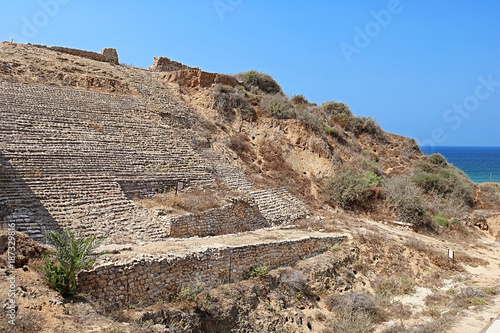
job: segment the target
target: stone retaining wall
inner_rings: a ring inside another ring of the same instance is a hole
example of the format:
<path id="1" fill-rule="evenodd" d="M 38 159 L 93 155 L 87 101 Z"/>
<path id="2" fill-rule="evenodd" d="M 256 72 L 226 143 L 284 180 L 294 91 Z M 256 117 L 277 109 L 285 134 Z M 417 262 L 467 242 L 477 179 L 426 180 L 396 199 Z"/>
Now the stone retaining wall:
<path id="1" fill-rule="evenodd" d="M 79 284 L 82 292 L 86 293 L 96 300 L 104 303 L 109 306 L 120 307 L 128 304 L 147 303 L 153 303 L 172 292 L 177 292 L 182 286 L 201 283 L 209 286 L 228 281 L 232 282 L 244 278 L 243 272 L 253 266 L 266 264 L 271 268 L 292 264 L 301 257 L 313 256 L 324 251 L 334 244 L 342 242 L 345 236 L 326 236 L 324 237 L 310 237 L 299 239 L 239 246 L 229 246 L 209 249 L 204 251 L 183 255 L 159 258 L 135 260 L 127 263 L 112 263 L 103 265 L 79 274 Z"/>
<path id="2" fill-rule="evenodd" d="M 259 229 L 270 226 L 266 220 L 260 213 L 258 207 L 252 199 L 237 198 L 231 203 L 219 208 L 215 208 L 199 213 L 191 213 L 166 219 L 167 229 L 170 229 L 170 237 L 184 238 L 197 236 L 202 237 L 236 233 Z"/>

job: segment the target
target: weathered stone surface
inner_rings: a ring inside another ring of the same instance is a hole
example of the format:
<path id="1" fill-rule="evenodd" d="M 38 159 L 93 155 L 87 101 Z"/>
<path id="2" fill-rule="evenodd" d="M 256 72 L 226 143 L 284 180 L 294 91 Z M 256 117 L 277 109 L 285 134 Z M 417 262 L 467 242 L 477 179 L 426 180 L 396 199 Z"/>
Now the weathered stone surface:
<path id="1" fill-rule="evenodd" d="M 154 57 L 154 59 L 153 64 L 148 69 L 154 72 L 169 72 L 183 70 L 200 70 L 197 68 L 188 66 L 176 61 L 174 61 L 166 57 L 158 56 L 160 57 Z"/>
<path id="2" fill-rule="evenodd" d="M 99 53 L 103 55 L 105 57 L 112 60 L 110 61 L 117 64 L 119 63 L 118 56 L 116 49 L 112 48 L 103 48 Z"/>
<path id="3" fill-rule="evenodd" d="M 98 53 L 90 51 L 83 50 L 71 48 L 56 46 L 34 45 L 34 46 L 42 48 L 46 48 L 51 50 L 73 55 L 82 57 L 98 61 L 105 62 L 109 62 L 119 64 L 116 49 L 110 48 L 106 48 L 102 50 Z"/>
<path id="4" fill-rule="evenodd" d="M 221 84 L 231 86 L 236 86 L 243 85 L 235 77 L 228 75 L 213 73 L 206 72 L 199 70 L 181 70 L 177 71 L 171 71 L 167 73 L 162 73 L 162 78 L 166 81 L 170 82 L 177 83 L 182 86 L 192 88 L 206 87 L 210 87 L 216 84 Z"/>
<path id="5" fill-rule="evenodd" d="M 142 302 L 152 302 L 157 301 L 156 295 L 165 295 L 171 292 L 177 292 L 180 287 L 194 283 L 201 283 L 207 285 L 215 285 L 221 282 L 237 281 L 243 278 L 243 272 L 254 265 L 267 265 L 271 268 L 292 264 L 300 258 L 314 255 L 324 251 L 329 247 L 344 240 L 346 236 L 326 236 L 324 237 L 309 237 L 293 240 L 287 240 L 238 246 L 224 246 L 216 248 L 210 248 L 204 251 L 175 256 L 148 259 L 103 265 L 79 274 L 79 279 L 82 292 L 87 293 L 96 300 L 106 301 L 111 305 L 120 306 Z M 107 281 L 107 288 L 100 287 Z"/>

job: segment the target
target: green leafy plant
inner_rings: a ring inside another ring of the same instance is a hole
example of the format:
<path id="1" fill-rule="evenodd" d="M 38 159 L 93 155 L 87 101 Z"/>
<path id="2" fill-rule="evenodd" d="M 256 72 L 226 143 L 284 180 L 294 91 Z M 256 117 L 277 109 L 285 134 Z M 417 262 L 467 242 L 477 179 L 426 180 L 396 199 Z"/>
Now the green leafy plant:
<path id="1" fill-rule="evenodd" d="M 255 265 L 257 266 L 253 266 L 248 269 L 244 271 L 244 275 L 248 278 L 253 279 L 264 278 L 269 276 L 269 267 L 266 265 Z"/>
<path id="2" fill-rule="evenodd" d="M 91 268 L 100 254 L 94 253 L 98 246 L 102 243 L 102 239 L 96 238 L 95 236 L 81 237 L 74 236 L 67 228 L 63 233 L 59 233 L 51 231 L 44 235 L 55 248 L 55 252 L 48 252 L 44 253 L 42 259 L 44 265 L 38 268 L 43 274 L 46 281 L 64 297 L 76 294 L 77 284 L 76 276 L 82 270 Z"/>
<path id="3" fill-rule="evenodd" d="M 383 181 L 382 177 L 379 176 L 373 172 L 369 171 L 367 172 L 366 172 L 364 176 L 367 181 L 369 186 L 376 186 L 380 185 Z"/>
<path id="4" fill-rule="evenodd" d="M 433 217 L 433 220 L 437 223 L 442 226 L 446 226 L 447 228 L 450 224 L 450 221 L 446 218 L 445 213 L 441 212 L 439 213 Z"/>

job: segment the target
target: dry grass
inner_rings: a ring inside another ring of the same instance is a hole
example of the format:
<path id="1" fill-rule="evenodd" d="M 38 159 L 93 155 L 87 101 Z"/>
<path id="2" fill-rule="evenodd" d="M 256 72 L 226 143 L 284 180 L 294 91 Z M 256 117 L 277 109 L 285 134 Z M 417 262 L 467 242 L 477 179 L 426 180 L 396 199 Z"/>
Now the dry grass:
<path id="1" fill-rule="evenodd" d="M 175 192 L 161 193 L 149 198 L 140 200 L 137 203 L 141 206 L 148 209 L 164 209 L 167 214 L 177 214 L 187 212 L 201 212 L 210 209 L 219 207 L 223 204 L 222 200 L 212 191 L 206 191 L 197 189 L 187 192 L 179 192 L 176 196 Z"/>
<path id="2" fill-rule="evenodd" d="M 489 264 L 489 262 L 483 259 L 471 256 L 466 253 L 462 251 L 455 251 L 454 258 L 455 256 L 455 268 L 452 262 L 449 258 L 446 250 L 442 250 L 430 247 L 422 241 L 417 239 L 412 238 L 408 238 L 405 242 L 406 247 L 427 255 L 431 262 L 440 268 L 448 270 L 463 270 L 461 264 L 465 264 L 471 266 L 479 266 L 477 265 L 485 266 Z"/>

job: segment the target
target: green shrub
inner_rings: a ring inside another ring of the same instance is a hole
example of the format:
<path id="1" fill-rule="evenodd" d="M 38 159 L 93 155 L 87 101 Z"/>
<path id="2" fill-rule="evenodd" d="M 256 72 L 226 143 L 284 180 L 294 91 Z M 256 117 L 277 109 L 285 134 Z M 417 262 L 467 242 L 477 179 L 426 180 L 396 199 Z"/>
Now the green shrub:
<path id="1" fill-rule="evenodd" d="M 248 278 L 252 279 L 265 278 L 269 276 L 269 267 L 266 265 L 255 265 L 257 266 L 253 266 L 248 269 L 244 271 L 244 275 Z"/>
<path id="2" fill-rule="evenodd" d="M 427 157 L 417 165 L 414 172 L 413 182 L 429 194 L 436 194 L 449 200 L 452 205 L 458 208 L 465 205 L 471 207 L 473 204 L 473 194 L 471 188 L 464 182 L 465 176 L 455 167 L 447 163 L 443 156 L 438 154 L 434 154 Z"/>
<path id="3" fill-rule="evenodd" d="M 433 217 L 433 220 L 437 223 L 442 226 L 446 226 L 447 228 L 450 224 L 450 221 L 446 218 L 444 213 L 442 212 L 439 213 Z"/>
<path id="4" fill-rule="evenodd" d="M 243 80 L 244 85 L 250 90 L 252 86 L 257 88 L 261 91 L 266 94 L 283 94 L 282 90 L 278 83 L 270 76 L 267 74 L 263 73 L 253 70 L 244 73 L 240 73 L 236 75 L 237 79 Z"/>
<path id="5" fill-rule="evenodd" d="M 263 109 L 270 115 L 279 119 L 290 119 L 296 117 L 296 113 L 294 108 L 286 96 L 280 95 L 269 95 L 264 98 L 263 103 Z"/>
<path id="6" fill-rule="evenodd" d="M 352 112 L 346 104 L 339 102 L 331 101 L 329 101 L 322 104 L 321 107 L 325 114 L 329 116 L 341 115 L 352 116 Z"/>
<path id="7" fill-rule="evenodd" d="M 380 185 L 383 181 L 382 177 L 379 176 L 373 172 L 369 171 L 367 172 L 366 172 L 364 176 L 367 181 L 369 186 L 376 186 Z"/>
<path id="8" fill-rule="evenodd" d="M 412 183 L 408 176 L 399 176 L 388 179 L 385 183 L 384 186 L 388 206 L 396 211 L 399 217 L 402 221 L 417 224 L 421 224 L 426 222 L 425 217 L 425 211 L 422 204 L 421 194 L 422 194 L 420 189 Z"/>
<path id="9" fill-rule="evenodd" d="M 303 96 L 305 95 L 299 94 L 301 95 L 296 95 L 292 96 L 291 101 L 292 104 L 295 105 L 308 105 L 309 103 L 309 101 Z"/>
<path id="10" fill-rule="evenodd" d="M 102 241 L 94 236 L 84 237 L 75 237 L 69 230 L 65 230 L 63 234 L 57 233 L 53 231 L 45 233 L 46 237 L 55 248 L 55 252 L 44 253 L 43 258 L 43 266 L 39 267 L 49 285 L 59 292 L 64 297 L 76 294 L 77 285 L 76 276 L 82 270 L 87 269 L 92 267 L 99 255 L 94 252 Z"/>
<path id="11" fill-rule="evenodd" d="M 364 176 L 356 175 L 351 170 L 348 169 L 339 171 L 333 178 L 329 179 L 325 185 L 325 191 L 330 197 L 334 201 L 343 208 L 352 208 L 355 206 L 365 206 L 371 193 L 369 181 Z"/>
<path id="12" fill-rule="evenodd" d="M 344 129 L 358 135 L 362 133 L 366 133 L 379 140 L 385 140 L 385 135 L 379 124 L 375 120 L 370 117 L 365 117 L 361 116 L 357 117 L 350 114 L 342 113 L 331 116 L 333 117 L 331 118 Z"/>

